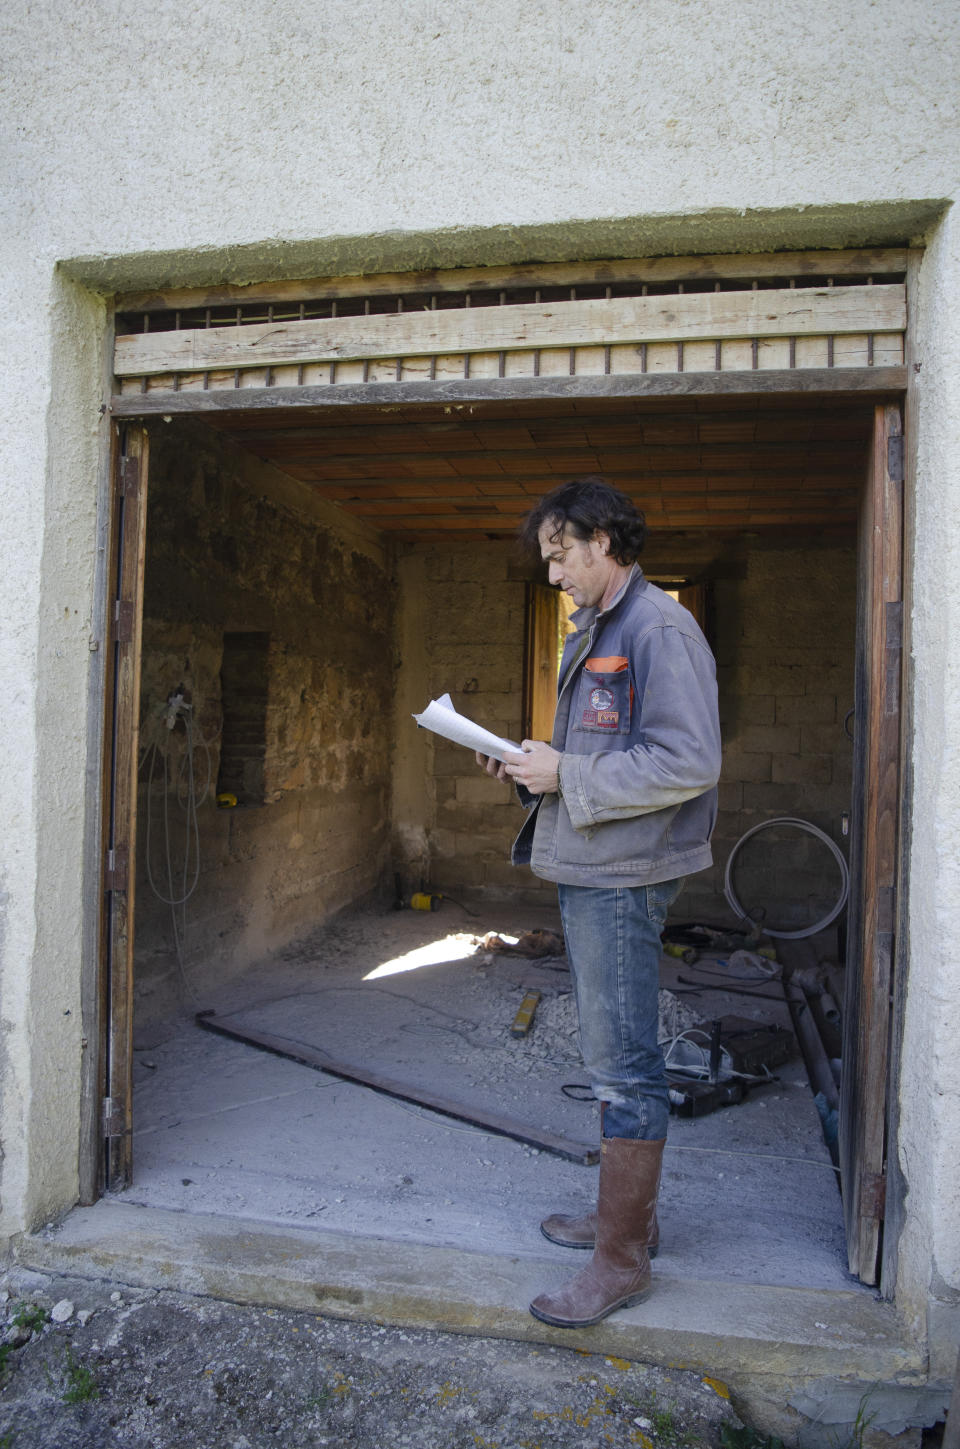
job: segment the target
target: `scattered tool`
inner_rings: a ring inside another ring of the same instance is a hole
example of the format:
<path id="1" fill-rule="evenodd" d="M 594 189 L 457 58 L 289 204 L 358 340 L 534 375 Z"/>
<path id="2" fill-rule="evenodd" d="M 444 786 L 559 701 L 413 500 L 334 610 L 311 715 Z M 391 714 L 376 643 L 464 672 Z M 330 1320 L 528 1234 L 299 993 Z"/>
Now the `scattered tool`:
<path id="1" fill-rule="evenodd" d="M 673 958 L 681 960 L 688 965 L 694 965 L 698 960 L 701 952 L 695 947 L 666 941 L 662 944 L 664 953 Z"/>
<path id="2" fill-rule="evenodd" d="M 510 1032 L 511 1036 L 517 1038 L 527 1036 L 532 1027 L 537 1006 L 541 999 L 541 993 L 537 991 L 529 991 L 524 997 L 511 1025 Z"/>
<path id="3" fill-rule="evenodd" d="M 680 923 L 667 926 L 663 933 L 664 942 L 720 951 L 730 951 L 740 949 L 752 950 L 772 960 L 776 960 L 776 948 L 770 943 L 760 944 L 764 933 L 762 925 L 758 924 L 748 931 L 718 927 L 697 923 Z"/>
<path id="4" fill-rule="evenodd" d="M 425 911 L 434 911 L 439 909 L 443 897 L 441 893 L 415 892 L 410 899 L 411 909 Z"/>
<path id="5" fill-rule="evenodd" d="M 760 1024 L 745 1018 L 727 1016 L 698 1026 L 678 1035 L 667 1047 L 667 1078 L 671 1110 L 678 1115 L 703 1116 L 723 1106 L 741 1102 L 751 1089 L 775 1081 L 770 1069 L 788 1060 L 797 1046 L 792 1032 L 780 1027 Z"/>

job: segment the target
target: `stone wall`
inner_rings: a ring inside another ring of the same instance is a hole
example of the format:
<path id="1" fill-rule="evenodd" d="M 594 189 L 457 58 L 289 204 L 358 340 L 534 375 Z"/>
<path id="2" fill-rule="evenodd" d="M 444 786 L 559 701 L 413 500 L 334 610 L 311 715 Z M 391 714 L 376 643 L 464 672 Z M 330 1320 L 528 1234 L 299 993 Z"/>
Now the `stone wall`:
<path id="1" fill-rule="evenodd" d="M 168 1006 L 179 977 L 169 908 L 158 902 L 147 877 L 147 864 L 162 895 L 182 896 L 190 766 L 184 717 L 167 729 L 168 697 L 181 692 L 191 709 L 200 860 L 198 883 L 186 907 L 185 972 L 197 992 L 214 977 L 267 956 L 382 884 L 388 874 L 388 799 L 391 735 L 393 592 L 377 544 L 350 537 L 349 521 L 332 511 L 326 525 L 307 494 L 205 431 L 173 426 L 153 430 L 144 619 L 136 982 L 141 1018 Z M 235 651 L 234 675 L 246 665 L 254 711 L 246 710 L 242 678 L 230 683 L 233 778 L 220 783 L 237 785 L 237 750 L 249 753 L 237 808 L 217 808 L 216 798 L 224 720 L 222 675 L 225 634 L 257 639 L 257 649 Z M 165 792 L 175 873 L 170 885 L 164 824 Z"/>

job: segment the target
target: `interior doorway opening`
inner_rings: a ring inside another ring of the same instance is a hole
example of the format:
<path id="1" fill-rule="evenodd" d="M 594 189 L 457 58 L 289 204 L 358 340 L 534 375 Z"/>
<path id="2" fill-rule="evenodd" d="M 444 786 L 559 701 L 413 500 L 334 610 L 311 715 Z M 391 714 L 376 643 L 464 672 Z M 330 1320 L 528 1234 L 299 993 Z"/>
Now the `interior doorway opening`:
<path id="1" fill-rule="evenodd" d="M 515 553 L 509 524 L 552 482 L 590 470 L 630 483 L 653 525 L 643 565 L 649 576 L 699 589 L 721 677 L 725 760 L 715 868 L 692 880 L 676 911 L 685 919 L 735 925 L 722 894 L 722 866 L 745 829 L 770 815 L 800 815 L 843 843 L 854 774 L 853 746 L 844 723 L 854 706 L 857 617 L 857 514 L 876 421 L 871 399 L 768 397 L 640 403 L 636 400 L 478 405 L 460 417 L 441 407 L 285 412 L 153 425 L 142 656 L 141 749 L 133 1062 L 143 1110 L 134 1116 L 134 1192 L 158 1203 L 333 1224 L 342 1219 L 439 1242 L 503 1231 L 521 1208 L 529 1226 L 579 1188 L 577 1167 L 532 1146 L 424 1118 L 422 1111 L 342 1083 L 201 1032 L 188 1020 L 199 1007 L 226 1013 L 269 1006 L 274 1023 L 300 1041 L 307 1017 L 339 1047 L 406 1037 L 412 1067 L 444 1057 L 445 1083 L 502 1069 L 508 1095 L 524 1089 L 548 1117 L 552 1108 L 536 1094 L 571 1039 L 560 989 L 540 1021 L 557 1059 L 504 1062 L 496 1023 L 540 967 L 450 953 L 409 975 L 417 990 L 363 998 L 362 976 L 433 941 L 555 925 L 551 889 L 506 864 L 518 816 L 507 791 L 477 776 L 454 746 L 418 740 L 397 698 L 421 685 L 418 706 L 441 691 L 498 733 L 523 734 L 531 671 L 523 665 L 528 592 L 537 575 Z M 699 1263 L 695 1223 L 708 1210 L 728 1273 L 761 1272 L 761 1282 L 846 1282 L 840 1198 L 799 1057 L 777 1087 L 701 1122 L 679 1123 L 672 1193 L 679 1261 Z M 819 866 L 759 860 L 753 891 L 784 924 L 816 918 Z M 708 976 L 668 977 L 676 1000 L 704 1014 L 737 1004 L 714 1000 Z M 581 1106 L 578 1130 L 564 1104 L 552 1128 L 590 1138 L 592 1106 Z M 392 908 L 426 890 L 445 898 L 437 916 Z M 234 770 L 255 789 L 223 789 L 223 740 L 229 734 Z M 843 944 L 836 935 L 815 943 L 840 968 Z M 801 1204 L 796 1214 L 763 1213 L 763 1200 Z M 500 527 L 488 526 L 485 497 L 502 507 Z"/>

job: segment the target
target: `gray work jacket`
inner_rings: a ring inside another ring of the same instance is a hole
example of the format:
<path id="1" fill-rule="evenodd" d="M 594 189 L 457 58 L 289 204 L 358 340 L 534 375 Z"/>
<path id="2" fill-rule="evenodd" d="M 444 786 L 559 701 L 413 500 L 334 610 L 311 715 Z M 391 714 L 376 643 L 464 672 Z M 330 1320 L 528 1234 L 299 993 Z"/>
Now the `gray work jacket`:
<path id="1" fill-rule="evenodd" d="M 715 664 L 708 644 L 690 612 L 634 569 L 608 609 L 582 608 L 571 616 L 577 631 L 567 637 L 561 664 L 552 746 L 562 752 L 559 768 L 560 791 L 537 797 L 520 788 L 521 801 L 533 806 L 512 850 L 513 864 L 529 864 L 536 875 L 560 883 L 603 887 L 653 884 L 700 870 L 712 864 L 710 837 L 715 823 L 721 755 Z"/>

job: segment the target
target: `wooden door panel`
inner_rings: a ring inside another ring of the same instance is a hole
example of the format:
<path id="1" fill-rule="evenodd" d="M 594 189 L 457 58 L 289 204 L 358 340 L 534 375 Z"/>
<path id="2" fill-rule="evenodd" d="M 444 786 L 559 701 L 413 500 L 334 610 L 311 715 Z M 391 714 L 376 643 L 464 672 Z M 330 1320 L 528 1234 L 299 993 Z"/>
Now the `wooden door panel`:
<path id="1" fill-rule="evenodd" d="M 876 408 L 871 452 L 861 509 L 858 557 L 858 606 L 855 690 L 855 762 L 852 819 L 850 908 L 848 915 L 847 983 L 839 1137 L 843 1196 L 850 1270 L 865 1282 L 876 1283 L 885 1190 L 886 1104 L 895 910 L 900 754 L 900 686 L 902 619 L 902 416 L 898 405 L 881 405 Z"/>

